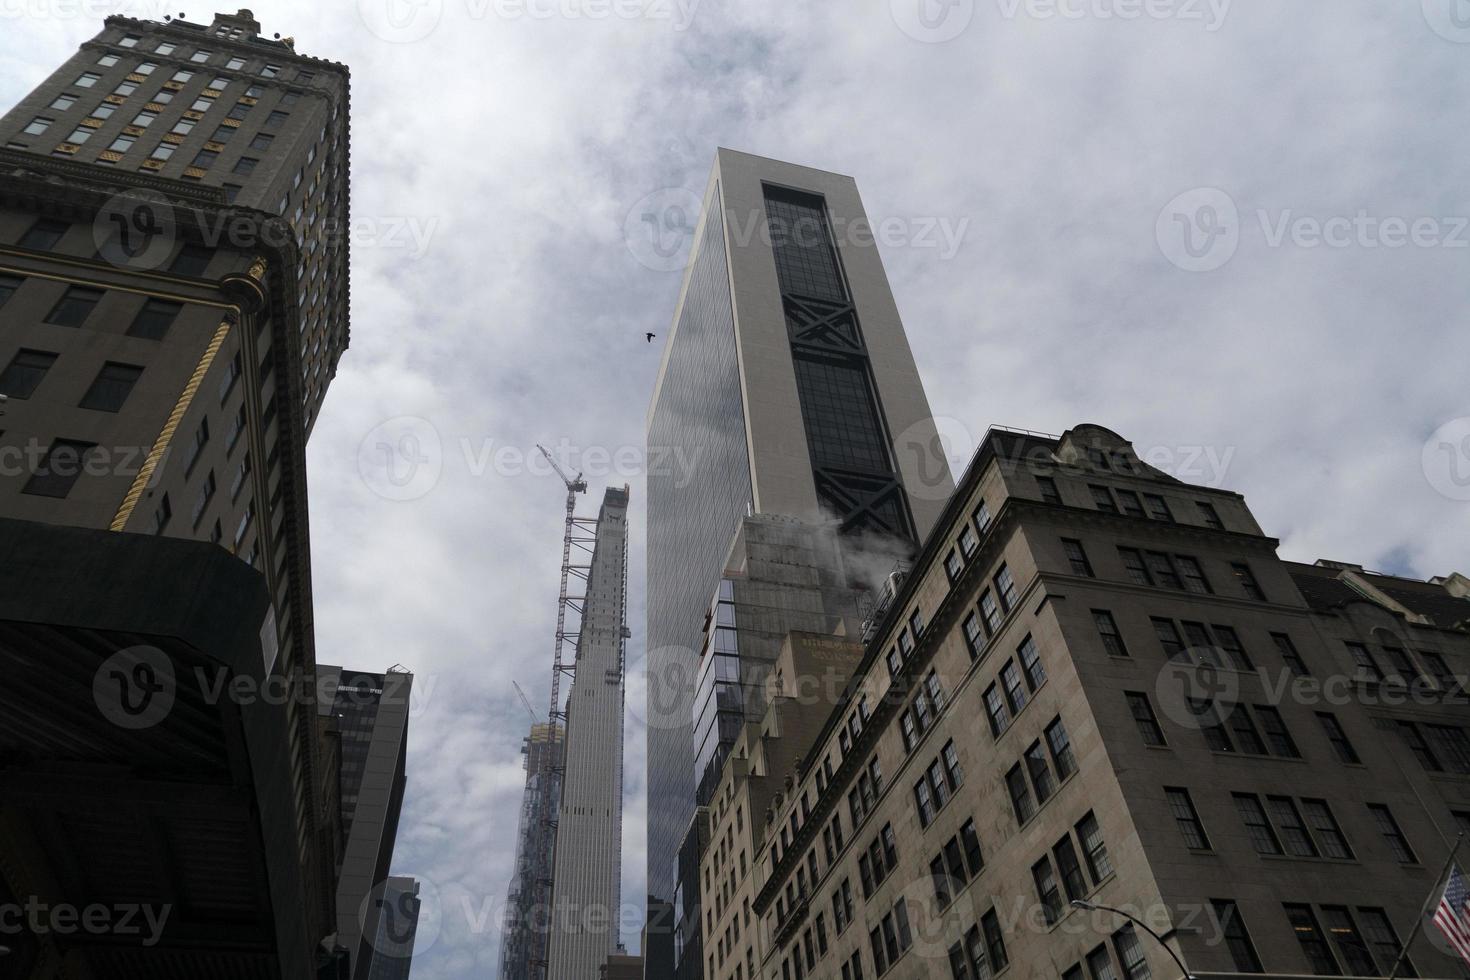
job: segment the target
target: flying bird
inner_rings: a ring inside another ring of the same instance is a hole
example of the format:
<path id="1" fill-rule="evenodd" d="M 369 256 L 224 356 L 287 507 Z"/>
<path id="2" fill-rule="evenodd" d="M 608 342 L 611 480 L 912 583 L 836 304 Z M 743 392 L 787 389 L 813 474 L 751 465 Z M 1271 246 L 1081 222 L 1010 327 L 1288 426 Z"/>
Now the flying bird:
<path id="1" fill-rule="evenodd" d="M 656 334 L 652 332 L 646 333 L 646 338 L 647 342 L 651 343 L 655 338 Z"/>

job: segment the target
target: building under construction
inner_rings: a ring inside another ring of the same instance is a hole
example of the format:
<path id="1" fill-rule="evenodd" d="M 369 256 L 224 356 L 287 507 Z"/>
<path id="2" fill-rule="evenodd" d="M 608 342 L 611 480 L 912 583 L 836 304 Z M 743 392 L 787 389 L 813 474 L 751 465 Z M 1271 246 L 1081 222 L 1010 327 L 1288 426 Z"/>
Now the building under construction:
<path id="1" fill-rule="evenodd" d="M 554 814 L 559 806 L 561 773 L 560 754 L 563 730 L 560 725 L 539 722 L 533 724 L 522 746 L 527 776 L 518 826 L 514 871 L 507 895 L 498 975 L 501 980 L 538 980 L 543 976 L 547 945 L 547 917 L 537 912 L 544 881 L 550 881 L 554 843 L 553 825 L 543 817 L 548 812 Z"/>

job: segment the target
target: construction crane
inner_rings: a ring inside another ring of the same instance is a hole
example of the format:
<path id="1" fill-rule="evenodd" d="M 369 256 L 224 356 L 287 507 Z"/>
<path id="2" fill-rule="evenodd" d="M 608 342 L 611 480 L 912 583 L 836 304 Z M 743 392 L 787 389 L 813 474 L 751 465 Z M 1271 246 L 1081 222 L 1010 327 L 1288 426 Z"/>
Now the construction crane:
<path id="1" fill-rule="evenodd" d="M 577 495 L 587 491 L 588 485 L 581 472 L 571 477 L 545 447 L 536 446 L 566 487 L 564 532 L 548 720 L 549 724 L 548 777 L 559 788 L 565 774 L 565 743 L 568 713 L 561 700 L 561 681 L 563 676 L 574 677 L 576 666 L 576 648 L 580 638 L 580 620 L 585 606 L 586 594 L 573 595 L 569 589 L 573 575 L 585 585 L 590 575 L 590 562 L 596 542 L 597 518 L 579 517 L 575 514 Z M 557 824 L 556 801 L 561 793 L 545 791 L 540 794 L 540 819 L 548 837 L 554 842 Z M 550 909 L 552 896 L 553 860 L 543 863 L 543 873 L 537 876 L 535 908 Z M 550 936 L 548 932 L 536 940 L 541 944 L 537 956 L 531 958 L 533 980 L 547 980 Z M 576 632 L 568 629 L 568 611 L 576 613 L 578 620 Z M 573 563 L 574 548 L 579 559 L 585 556 L 585 562 Z M 570 657 L 564 656 L 570 645 Z"/>
<path id="2" fill-rule="evenodd" d="M 512 680 L 512 684 L 516 691 L 521 701 L 526 708 L 534 723 L 540 718 L 536 713 L 529 699 L 524 691 L 516 681 Z"/>

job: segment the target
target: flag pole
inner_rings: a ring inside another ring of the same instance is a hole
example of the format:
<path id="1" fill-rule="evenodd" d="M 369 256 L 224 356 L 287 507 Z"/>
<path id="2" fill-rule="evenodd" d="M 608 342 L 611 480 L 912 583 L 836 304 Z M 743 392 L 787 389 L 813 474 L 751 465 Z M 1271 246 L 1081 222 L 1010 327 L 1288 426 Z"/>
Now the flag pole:
<path id="1" fill-rule="evenodd" d="M 1437 907 L 1441 894 L 1441 886 L 1450 870 L 1459 849 L 1464 839 L 1464 833 L 1460 831 L 1445 863 L 1438 876 L 1409 936 L 1403 944 L 1398 957 L 1388 975 L 1387 980 L 1397 980 L 1398 971 L 1406 959 L 1409 949 L 1422 930 L 1424 921 L 1432 905 Z"/>

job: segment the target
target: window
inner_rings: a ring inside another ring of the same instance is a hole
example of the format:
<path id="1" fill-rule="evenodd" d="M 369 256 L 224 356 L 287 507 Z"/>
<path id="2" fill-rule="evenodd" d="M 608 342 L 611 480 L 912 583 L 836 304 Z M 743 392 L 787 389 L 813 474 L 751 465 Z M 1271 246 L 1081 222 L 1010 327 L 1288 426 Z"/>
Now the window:
<path id="1" fill-rule="evenodd" d="M 1078 769 L 1069 737 L 1061 720 L 1058 716 L 1046 728 L 1044 732 L 1050 754 L 1060 780 L 1065 780 Z"/>
<path id="2" fill-rule="evenodd" d="M 27 135 L 41 135 L 54 123 L 54 119 L 39 116 L 32 119 L 23 129 L 23 133 Z"/>
<path id="3" fill-rule="evenodd" d="M 948 581 L 952 584 L 958 580 L 964 568 L 964 563 L 957 551 L 951 550 L 946 557 L 944 561 L 944 566 Z"/>
<path id="4" fill-rule="evenodd" d="M 1211 844 L 1190 795 L 1186 789 L 1182 788 L 1165 787 L 1166 801 L 1188 848 L 1200 850 L 1211 850 Z"/>
<path id="5" fill-rule="evenodd" d="M 130 48 L 134 47 L 141 41 L 141 37 L 136 35 L 126 35 L 118 41 L 119 46 L 126 48 Z"/>
<path id="6" fill-rule="evenodd" d="M 19 247 L 44 251 L 49 251 L 55 248 L 70 227 L 70 223 L 56 219 L 42 218 L 31 225 L 21 237 L 18 243 Z"/>
<path id="7" fill-rule="evenodd" d="M 1272 795 L 1266 797 L 1266 803 L 1288 854 L 1300 857 L 1318 857 L 1319 853 L 1292 799 L 1288 797 Z"/>
<path id="8" fill-rule="evenodd" d="M 268 78 L 275 77 L 280 74 L 280 67 L 272 64 L 265 64 L 261 69 L 259 73 L 261 77 Z"/>
<path id="9" fill-rule="evenodd" d="M 77 87 L 86 88 L 94 87 L 100 79 L 101 75 L 91 72 L 84 72 L 78 77 L 74 83 Z"/>
<path id="10" fill-rule="evenodd" d="M 1112 940 L 1124 973 L 1126 980 L 1150 980 L 1151 974 L 1133 925 L 1129 923 L 1121 928 L 1113 934 Z"/>
<path id="11" fill-rule="evenodd" d="M 1271 754 L 1290 758 L 1300 758 L 1300 752 L 1276 707 L 1257 705 L 1254 710 L 1264 732 Z"/>
<path id="12" fill-rule="evenodd" d="M 925 625 L 921 610 L 915 609 L 911 614 L 908 621 L 909 629 L 916 641 L 922 634 Z"/>
<path id="13" fill-rule="evenodd" d="M 1243 820 L 1255 849 L 1260 854 L 1278 855 L 1283 853 L 1281 844 L 1260 802 L 1259 798 L 1252 794 L 1236 793 L 1232 795 L 1238 812 Z"/>
<path id="14" fill-rule="evenodd" d="M 91 112 L 90 117 L 98 119 L 107 119 L 114 113 L 115 107 L 108 103 L 101 103 Z"/>
<path id="15" fill-rule="evenodd" d="M 1149 570 L 1158 585 L 1175 590 L 1182 590 L 1184 586 L 1182 580 L 1169 555 L 1160 552 L 1148 551 L 1145 555 Z"/>
<path id="16" fill-rule="evenodd" d="M 1155 633 L 1164 654 L 1169 660 L 1188 659 L 1186 649 L 1177 628 L 1171 620 L 1159 618 L 1152 618 L 1151 622 L 1154 627 Z"/>
<path id="17" fill-rule="evenodd" d="M 1301 804 L 1308 823 L 1325 857 L 1341 859 L 1352 859 L 1354 854 L 1333 813 L 1325 800 L 1317 799 L 1302 799 Z"/>
<path id="18" fill-rule="evenodd" d="M 145 61 L 141 63 L 134 69 L 134 73 L 144 75 L 151 75 L 159 66 L 155 63 Z"/>
<path id="19" fill-rule="evenodd" d="M 1401 736 L 1417 760 L 1426 771 L 1433 772 L 1443 772 L 1443 767 L 1429 746 L 1418 726 L 1411 722 L 1399 721 L 1397 725 Z"/>
<path id="20" fill-rule="evenodd" d="M 180 69 L 171 76 L 171 81 L 179 83 L 185 83 L 192 79 L 194 72 L 186 69 Z"/>
<path id="21" fill-rule="evenodd" d="M 1249 714 L 1243 705 L 1237 704 L 1231 708 L 1226 720 L 1241 751 L 1248 754 L 1267 755 L 1266 747 Z"/>
<path id="22" fill-rule="evenodd" d="M 1069 900 L 1077 900 L 1083 898 L 1088 889 L 1070 836 L 1063 836 L 1053 847 L 1052 852 L 1063 887 Z"/>
<path id="23" fill-rule="evenodd" d="M 238 70 L 243 69 L 246 63 L 246 60 L 237 56 L 229 58 L 226 64 L 226 67 L 231 70 Z"/>
<path id="24" fill-rule="evenodd" d="M 1346 965 L 1348 974 L 1356 976 L 1376 976 L 1380 974 L 1371 954 L 1350 913 L 1345 906 L 1325 906 L 1321 908 L 1323 921 L 1342 961 Z"/>
<path id="25" fill-rule="evenodd" d="M 965 559 L 973 557 L 979 546 L 975 532 L 971 526 L 967 524 L 962 528 L 958 539 L 961 552 Z"/>
<path id="26" fill-rule="evenodd" d="M 55 353 L 34 350 L 20 349 L 0 375 L 0 393 L 12 398 L 23 400 L 29 398 L 41 382 L 58 357 Z"/>
<path id="27" fill-rule="evenodd" d="M 1367 804 L 1369 809 L 1396 860 L 1407 864 L 1418 863 L 1418 859 L 1393 815 L 1386 805 L 1376 804 Z"/>
<path id="28" fill-rule="evenodd" d="M 1231 563 L 1231 569 L 1246 597 L 1258 601 L 1266 601 L 1266 598 L 1249 566 L 1243 563 Z"/>
<path id="29" fill-rule="evenodd" d="M 190 165 L 197 168 L 208 168 L 218 159 L 219 151 L 204 149 L 200 149 Z"/>
<path id="30" fill-rule="evenodd" d="M 157 117 L 158 113 L 150 110 L 143 110 L 136 115 L 132 122 L 133 126 L 144 128 L 148 127 Z"/>
<path id="31" fill-rule="evenodd" d="M 1172 523 L 1173 516 L 1165 499 L 1161 496 L 1155 494 L 1143 493 L 1143 500 L 1150 519 Z"/>
<path id="32" fill-rule="evenodd" d="M 1045 803 L 1057 789 L 1057 783 L 1048 765 L 1045 751 L 1039 740 L 1030 745 L 1026 750 L 1023 757 L 1035 791 L 1037 804 Z"/>
<path id="33" fill-rule="evenodd" d="M 1341 762 L 1354 765 L 1360 764 L 1361 761 L 1340 723 L 1331 712 L 1318 712 L 1316 715 L 1336 753 Z"/>
<path id="34" fill-rule="evenodd" d="M 1263 967 L 1236 903 L 1228 899 L 1211 899 L 1210 903 L 1222 935 L 1230 952 L 1236 971 L 1243 973 L 1263 973 Z"/>
<path id="35" fill-rule="evenodd" d="M 242 457 L 237 467 L 236 473 L 232 481 L 230 489 L 230 498 L 232 502 L 237 498 L 251 471 L 251 457 L 247 451 Z"/>
<path id="36" fill-rule="evenodd" d="M 1092 616 L 1105 650 L 1110 656 L 1121 657 L 1129 657 L 1125 643 L 1113 616 L 1110 611 L 1093 609 Z"/>
<path id="37" fill-rule="evenodd" d="M 1081 542 L 1074 539 L 1061 539 L 1072 574 L 1088 577 L 1093 577 L 1094 573 Z"/>
<path id="38" fill-rule="evenodd" d="M 1294 675 L 1302 678 L 1311 675 L 1289 636 L 1282 633 L 1271 633 L 1271 637 L 1286 667 Z"/>
<path id="39" fill-rule="evenodd" d="M 987 503 L 982 499 L 972 513 L 973 525 L 982 535 L 987 532 L 992 522 L 992 516 L 989 511 Z"/>
<path id="40" fill-rule="evenodd" d="M 1043 502 L 1055 505 L 1061 505 L 1062 501 L 1055 480 L 1049 477 L 1037 476 L 1036 480 Z"/>
<path id="41" fill-rule="evenodd" d="M 159 143 L 150 154 L 150 159 L 161 160 L 166 160 L 170 158 L 176 150 L 175 145 L 168 143 Z"/>
<path id="42" fill-rule="evenodd" d="M 174 302 L 149 298 L 144 304 L 128 329 L 128 335 L 146 339 L 159 340 L 163 339 L 181 310 L 183 305 Z"/>
<path id="43" fill-rule="evenodd" d="M 1062 901 L 1060 892 L 1050 860 L 1043 856 L 1031 869 L 1033 880 L 1046 922 L 1049 926 L 1060 920 L 1062 909 Z"/>
<path id="44" fill-rule="evenodd" d="M 204 511 L 216 491 L 216 481 L 214 471 L 209 470 L 201 486 L 194 505 L 192 515 L 192 525 L 197 528 Z"/>
<path id="45" fill-rule="evenodd" d="M 102 296 L 102 290 L 76 286 L 68 286 L 62 297 L 45 318 L 46 322 L 62 326 L 81 327 Z"/>
<path id="46" fill-rule="evenodd" d="M 1003 610 L 1008 613 L 1014 606 L 1017 601 L 1017 595 L 1012 576 L 1007 565 L 1002 565 L 994 577 L 994 584 Z"/>
<path id="47" fill-rule="evenodd" d="M 250 111 L 251 106 L 245 103 L 237 103 L 232 106 L 227 114 L 227 118 L 238 120 L 244 120 Z"/>
<path id="48" fill-rule="evenodd" d="M 284 125 L 289 116 L 286 112 L 275 110 L 269 113 L 263 125 L 263 129 L 277 130 Z"/>
<path id="49" fill-rule="evenodd" d="M 186 135 L 192 131 L 196 124 L 193 120 L 187 119 L 181 119 L 171 128 L 170 132 L 180 135 Z M 210 158 L 211 162 L 213 157 Z"/>
<path id="50" fill-rule="evenodd" d="M 1224 526 L 1213 504 L 1201 501 L 1197 503 L 1197 509 L 1204 524 L 1208 527 L 1219 530 L 1223 530 Z"/>
<path id="51" fill-rule="evenodd" d="M 1174 560 L 1184 582 L 1184 586 L 1186 590 L 1193 593 L 1206 595 L 1213 594 L 1213 590 L 1206 577 L 1198 560 L 1191 556 L 1174 556 Z"/>
<path id="52" fill-rule="evenodd" d="M 1136 548 L 1118 547 L 1117 550 L 1128 576 L 1129 580 L 1134 584 L 1142 586 L 1153 586 L 1153 580 L 1140 552 Z"/>
<path id="53" fill-rule="evenodd" d="M 937 813 L 937 809 L 933 801 L 927 777 L 921 777 L 914 785 L 913 790 L 917 809 L 922 827 L 927 828 L 934 819 Z"/>
<path id="54" fill-rule="evenodd" d="M 1109 513 L 1118 513 L 1118 509 L 1107 487 L 1093 484 L 1089 484 L 1089 489 L 1092 495 L 1094 504 L 1097 510 Z"/>
<path id="55" fill-rule="evenodd" d="M 992 971 L 997 972 L 1003 969 L 1009 964 L 998 915 L 993 909 L 984 914 L 981 919 L 981 924 Z"/>
<path id="56" fill-rule="evenodd" d="M 1144 518 L 1144 510 L 1138 494 L 1130 490 L 1118 489 L 1113 492 L 1124 515 L 1135 518 Z"/>
<path id="57" fill-rule="evenodd" d="M 63 111 L 71 108 L 77 102 L 77 97 L 70 94 L 61 94 L 50 104 L 49 108 Z"/>
<path id="58" fill-rule="evenodd" d="M 249 148 L 255 150 L 265 150 L 269 148 L 274 138 L 271 134 L 257 133 L 251 140 L 249 144 Z"/>
<path id="59" fill-rule="evenodd" d="M 211 51 L 199 49 L 195 51 L 191 56 L 190 61 L 194 63 L 207 63 L 213 55 Z"/>
<path id="60" fill-rule="evenodd" d="M 63 439 L 57 439 L 52 442 L 43 458 L 22 489 L 21 493 L 56 498 L 66 498 L 87 464 L 87 455 L 95 447 L 94 443 Z"/>
<path id="61" fill-rule="evenodd" d="M 1387 914 L 1383 908 L 1358 908 L 1358 917 L 1369 945 L 1379 962 L 1389 969 L 1399 962 L 1403 948 Z M 1417 973 L 1409 960 L 1405 958 L 1399 968 L 1399 974 L 1406 977 L 1416 977 Z"/>
<path id="62" fill-rule="evenodd" d="M 81 145 L 87 142 L 94 133 L 94 129 L 83 127 L 78 127 L 67 137 L 66 142 L 76 145 Z"/>
<path id="63" fill-rule="evenodd" d="M 1010 718 L 1004 699 L 996 683 L 992 683 L 984 693 L 984 701 L 989 723 L 993 736 L 997 737 L 1009 726 Z"/>
<path id="64" fill-rule="evenodd" d="M 1012 716 L 1018 714 L 1027 704 L 1028 696 L 1020 680 L 1020 674 L 1013 660 L 1007 662 L 1000 672 L 1000 678 Z"/>
<path id="65" fill-rule="evenodd" d="M 160 42 L 155 49 L 155 53 L 165 56 L 172 54 L 176 47 L 175 43 L 169 42 Z"/>
<path id="66" fill-rule="evenodd" d="M 1434 747 L 1438 758 L 1446 769 L 1457 774 L 1470 774 L 1470 738 L 1464 729 L 1452 726 L 1440 725 L 1427 725 L 1426 729 L 1430 740 Z"/>
<path id="67" fill-rule="evenodd" d="M 208 417 L 201 419 L 199 425 L 196 429 L 193 439 L 186 449 L 184 467 L 186 475 L 191 472 L 203 448 L 209 440 L 209 434 Z"/>
<path id="68" fill-rule="evenodd" d="M 233 173 L 241 175 L 248 175 L 252 173 L 259 161 L 255 158 L 241 157 L 236 163 L 232 170 Z"/>
<path id="69" fill-rule="evenodd" d="M 136 141 L 135 137 L 128 135 L 121 135 L 114 140 L 107 148 L 111 151 L 121 153 L 125 152 L 130 149 Z"/>
<path id="70" fill-rule="evenodd" d="M 1089 973 L 1093 980 L 1119 980 L 1114 968 L 1112 959 L 1104 945 L 1100 945 L 1087 954 L 1086 959 Z"/>
<path id="71" fill-rule="evenodd" d="M 1046 680 L 1046 674 L 1043 666 L 1040 661 L 1038 650 L 1032 638 L 1029 634 L 1024 638 L 1017 651 L 1023 667 L 1025 679 L 1030 690 L 1034 693 Z"/>
<path id="72" fill-rule="evenodd" d="M 106 362 L 80 403 L 81 408 L 115 413 L 120 410 L 143 371 L 143 367 L 112 362 Z"/>
<path id="73" fill-rule="evenodd" d="M 980 598 L 980 607 L 988 630 L 992 635 L 998 630 L 1002 618 L 1001 613 L 990 589 L 985 589 Z"/>
<path id="74" fill-rule="evenodd" d="M 1322 976 L 1341 976 L 1341 971 L 1328 946 L 1309 905 L 1283 904 L 1289 923 L 1294 931 L 1304 954 L 1314 974 Z"/>
<path id="75" fill-rule="evenodd" d="M 1081 845 L 1088 869 L 1094 884 L 1099 884 L 1114 871 L 1100 829 L 1100 825 L 1090 810 L 1075 826 L 1076 834 Z"/>
<path id="76" fill-rule="evenodd" d="M 19 277 L 4 274 L 0 274 L 0 307 L 3 307 L 19 288 L 23 280 Z"/>
<path id="77" fill-rule="evenodd" d="M 209 140 L 219 143 L 227 143 L 237 131 L 237 128 L 224 125 L 219 125 L 211 136 Z"/>
<path id="78" fill-rule="evenodd" d="M 169 89 L 161 89 L 155 92 L 150 101 L 160 104 L 167 104 L 172 102 L 174 98 L 174 92 Z"/>
<path id="79" fill-rule="evenodd" d="M 1035 804 L 1031 796 L 1030 790 L 1021 766 L 1017 764 L 1007 773 L 1006 782 L 1015 815 L 1019 824 L 1024 824 L 1035 814 Z"/>
<path id="80" fill-rule="evenodd" d="M 293 89 L 288 89 L 281 97 L 279 104 L 283 106 L 291 106 L 297 103 L 303 92 Z M 301 78 L 305 79 L 307 73 L 301 73 Z"/>
<path id="81" fill-rule="evenodd" d="M 1165 746 L 1167 742 L 1147 694 L 1142 692 L 1124 691 L 1129 709 L 1145 745 L 1154 746 Z"/>
<path id="82" fill-rule="evenodd" d="M 977 614 L 971 613 L 965 617 L 962 625 L 963 633 L 968 653 L 972 660 L 977 658 L 984 646 L 985 639 Z"/>
<path id="83" fill-rule="evenodd" d="M 964 852 L 964 857 L 967 868 L 971 877 L 979 874 L 983 869 L 984 865 L 981 845 L 974 819 L 970 818 L 960 829 L 960 842 Z"/>

